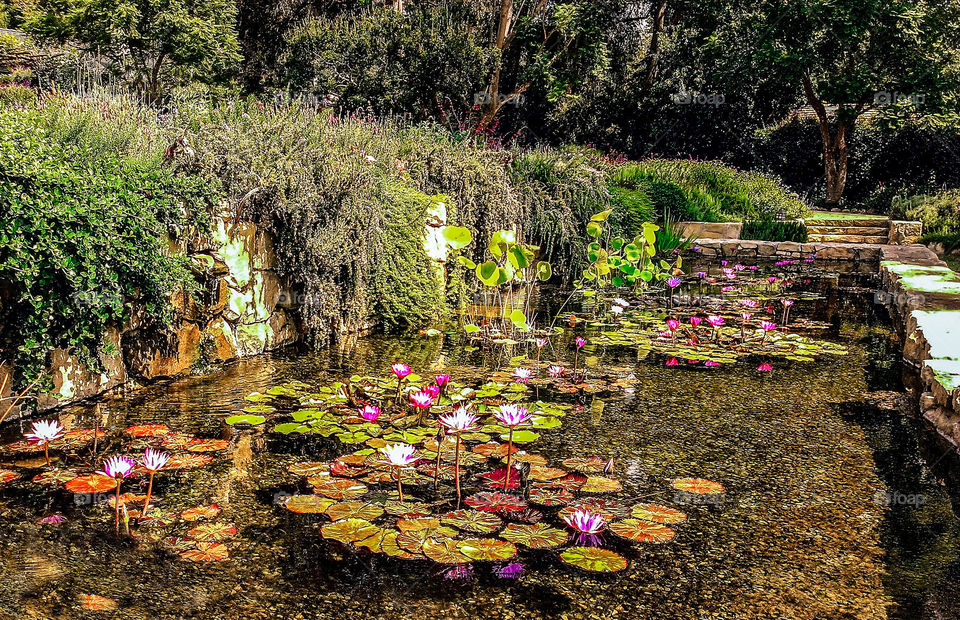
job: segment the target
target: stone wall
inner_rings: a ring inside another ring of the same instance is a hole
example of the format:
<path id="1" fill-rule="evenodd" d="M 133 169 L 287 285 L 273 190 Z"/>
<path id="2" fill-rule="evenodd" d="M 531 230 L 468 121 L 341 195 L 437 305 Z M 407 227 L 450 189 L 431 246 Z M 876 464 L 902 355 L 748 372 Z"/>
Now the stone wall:
<path id="1" fill-rule="evenodd" d="M 782 260 L 802 260 L 807 259 L 847 261 L 871 263 L 875 266 L 880 257 L 881 246 L 874 244 L 834 243 L 827 242 L 811 243 L 742 240 L 736 239 L 697 239 L 693 252 L 703 257 L 744 261 L 761 259 Z"/>
<path id="2" fill-rule="evenodd" d="M 740 222 L 688 222 L 678 222 L 677 225 L 682 229 L 682 237 L 698 239 L 739 239 L 741 234 L 743 224 Z"/>
<path id="3" fill-rule="evenodd" d="M 889 243 L 895 245 L 902 245 L 917 244 L 923 233 L 923 229 L 922 222 L 914 221 L 901 221 L 891 220 L 889 224 Z"/>
<path id="4" fill-rule="evenodd" d="M 276 259 L 271 235 L 248 222 L 236 222 L 225 213 L 214 218 L 211 235 L 170 241 L 170 251 L 187 255 L 202 289 L 196 299 L 184 293 L 177 293 L 172 300 L 176 313 L 172 328 L 160 332 L 145 322 L 142 308 L 134 306 L 126 323 L 109 329 L 105 336 L 106 352 L 100 355 L 105 372 L 96 372 L 80 363 L 69 351 L 58 349 L 51 352 L 49 372 L 54 388 L 37 399 L 37 409 L 44 410 L 93 396 L 123 385 L 144 383 L 162 378 L 179 376 L 216 364 L 278 348 L 295 342 L 302 335 L 291 310 L 293 296 L 289 288 L 275 273 Z M 12 371 L 9 366 L 0 367 L 0 381 Z M 1 398 L 9 396 L 9 386 L 2 391 Z"/>
<path id="5" fill-rule="evenodd" d="M 920 397 L 920 413 L 944 439 L 956 446 L 960 446 L 960 275 L 950 269 L 930 250 L 923 246 L 884 246 L 880 266 L 886 300 L 896 324 L 902 327 L 904 338 L 903 360 L 919 369 L 923 391 Z"/>

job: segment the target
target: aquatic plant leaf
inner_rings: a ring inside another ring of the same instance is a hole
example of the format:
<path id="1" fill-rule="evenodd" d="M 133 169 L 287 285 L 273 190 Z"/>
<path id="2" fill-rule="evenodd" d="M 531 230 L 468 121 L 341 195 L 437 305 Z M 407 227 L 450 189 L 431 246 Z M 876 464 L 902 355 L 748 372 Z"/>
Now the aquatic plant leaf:
<path id="1" fill-rule="evenodd" d="M 355 518 L 371 521 L 382 515 L 385 511 L 376 505 L 360 501 L 350 501 L 348 502 L 335 503 L 327 508 L 326 513 L 331 519 L 335 521 L 344 519 Z"/>
<path id="2" fill-rule="evenodd" d="M 221 511 L 221 509 L 218 504 L 214 503 L 209 505 L 202 505 L 189 509 L 183 510 L 180 514 L 181 518 L 188 522 L 197 521 L 203 519 L 212 519 L 219 515 Z"/>
<path id="3" fill-rule="evenodd" d="M 670 507 L 654 504 L 645 503 L 635 505 L 631 510 L 631 516 L 635 518 L 658 523 L 667 524 L 678 524 L 687 521 L 687 515 L 680 511 Z"/>
<path id="4" fill-rule="evenodd" d="M 349 499 L 356 499 L 363 495 L 368 491 L 368 487 L 364 484 L 355 480 L 345 479 L 329 479 L 321 484 L 315 485 L 314 489 L 315 493 L 319 494 L 332 499 L 342 500 Z"/>
<path id="5" fill-rule="evenodd" d="M 177 514 L 172 511 L 167 511 L 157 508 L 152 508 L 147 511 L 146 515 L 137 518 L 137 524 L 140 526 L 166 526 L 171 525 L 177 521 Z"/>
<path id="6" fill-rule="evenodd" d="M 187 532 L 187 536 L 201 542 L 215 542 L 227 539 L 236 535 L 238 531 L 234 524 L 218 522 L 216 523 L 207 523 L 192 529 Z"/>
<path id="7" fill-rule="evenodd" d="M 437 517 L 417 517 L 397 520 L 396 528 L 402 532 L 422 530 L 437 530 L 440 526 L 440 519 Z"/>
<path id="8" fill-rule="evenodd" d="M 721 483 L 699 478 L 680 478 L 672 481 L 671 484 L 676 490 L 694 494 L 707 495 L 718 494 L 725 491 L 725 487 Z"/>
<path id="9" fill-rule="evenodd" d="M 397 538 L 397 543 L 399 547 L 411 553 L 422 554 L 424 550 L 424 546 L 429 540 L 437 538 L 452 538 L 457 535 L 457 531 L 451 528 L 445 527 L 441 527 L 436 529 L 431 529 L 427 528 L 402 531 Z"/>
<path id="10" fill-rule="evenodd" d="M 171 431 L 170 433 L 162 436 L 162 446 L 169 449 L 176 450 L 182 450 L 187 448 L 195 438 L 189 434 Z"/>
<path id="11" fill-rule="evenodd" d="M 582 474 L 572 473 L 565 476 L 542 484 L 542 486 L 546 486 L 566 489 L 570 491 L 578 491 L 586 481 L 587 477 Z"/>
<path id="12" fill-rule="evenodd" d="M 180 557 L 195 562 L 200 562 L 221 561 L 229 558 L 229 550 L 225 544 L 217 542 L 198 542 L 196 549 L 189 549 L 180 553 Z"/>
<path id="13" fill-rule="evenodd" d="M 556 547 L 566 542 L 568 535 L 566 531 L 552 527 L 544 523 L 526 524 L 510 523 L 499 536 L 511 542 L 535 549 L 543 549 Z"/>
<path id="14" fill-rule="evenodd" d="M 89 611 L 114 611 L 118 609 L 118 604 L 114 599 L 92 594 L 78 594 L 77 599 L 82 609 Z"/>
<path id="15" fill-rule="evenodd" d="M 461 552 L 457 540 L 447 537 L 435 537 L 426 539 L 422 545 L 422 553 L 433 561 L 443 564 L 461 564 L 469 562 L 471 560 Z"/>
<path id="16" fill-rule="evenodd" d="M 283 502 L 286 509 L 292 512 L 302 514 L 310 514 L 325 513 L 328 508 L 337 502 L 334 500 L 314 495 L 292 495 Z"/>
<path id="17" fill-rule="evenodd" d="M 0 469 L 0 484 L 4 484 L 20 478 L 22 475 L 15 471 L 6 469 Z"/>
<path id="18" fill-rule="evenodd" d="M 566 468 L 570 470 L 582 473 L 598 473 L 602 472 L 608 460 L 601 457 L 575 457 L 563 460 L 561 464 Z"/>
<path id="19" fill-rule="evenodd" d="M 501 527 L 502 523 L 501 519 L 492 513 L 476 510 L 468 510 L 464 509 L 450 512 L 444 514 L 441 519 L 443 524 L 452 525 L 464 531 L 482 534 L 492 533 Z"/>
<path id="20" fill-rule="evenodd" d="M 266 420 L 266 418 L 260 415 L 246 414 L 248 415 L 238 415 L 230 416 L 225 419 L 225 423 L 229 425 L 245 424 L 253 426 L 263 424 Z"/>
<path id="21" fill-rule="evenodd" d="M 621 521 L 616 521 L 609 524 L 609 530 L 616 535 L 630 540 L 635 542 L 650 543 L 663 543 L 672 540 L 676 534 L 674 530 L 662 524 L 640 519 L 625 519 Z"/>
<path id="22" fill-rule="evenodd" d="M 550 429 L 559 427 L 562 425 L 562 421 L 558 418 L 553 416 L 539 415 L 534 415 L 531 420 L 532 425 L 536 428 L 541 429 Z"/>
<path id="23" fill-rule="evenodd" d="M 471 448 L 471 451 L 485 457 L 506 457 L 508 450 L 508 445 L 494 442 L 480 444 Z M 520 449 L 513 445 L 513 452 L 518 452 Z"/>
<path id="24" fill-rule="evenodd" d="M 209 452 L 222 450 L 226 449 L 229 441 L 221 439 L 195 438 L 189 442 L 185 449 L 191 452 Z"/>
<path id="25" fill-rule="evenodd" d="M 529 443 L 535 441 L 540 438 L 540 434 L 529 430 L 518 430 L 513 433 L 513 440 L 514 444 L 521 443 Z M 500 436 L 501 440 L 507 441 L 509 437 L 508 433 Z"/>
<path id="26" fill-rule="evenodd" d="M 548 462 L 546 458 L 541 455 L 531 453 L 521 450 L 513 454 L 512 459 L 514 463 L 529 463 L 532 468 L 545 466 Z M 506 457 L 501 457 L 501 461 L 506 461 Z"/>
<path id="27" fill-rule="evenodd" d="M 152 425 L 138 425 L 129 427 L 124 430 L 125 434 L 135 437 L 152 437 L 169 434 L 171 430 L 166 424 L 154 424 Z"/>
<path id="28" fill-rule="evenodd" d="M 558 468 L 540 466 L 532 466 L 529 476 L 531 480 L 544 482 L 558 479 L 567 475 L 568 471 Z"/>
<path id="29" fill-rule="evenodd" d="M 593 572 L 617 572 L 626 568 L 629 564 L 624 557 L 613 551 L 595 547 L 572 547 L 560 553 L 560 559 L 566 563 L 581 569 Z"/>
<path id="30" fill-rule="evenodd" d="M 458 541 L 456 547 L 465 556 L 471 559 L 481 561 L 500 561 L 509 559 L 513 557 L 517 554 L 517 549 L 515 545 L 510 542 L 487 538 L 472 538 Z"/>
<path id="31" fill-rule="evenodd" d="M 298 476 L 308 476 L 323 472 L 329 472 L 329 464 L 324 462 L 299 462 L 288 465 L 288 470 L 290 474 Z"/>
<path id="32" fill-rule="evenodd" d="M 565 505 L 575 498 L 571 492 L 561 488 L 554 489 L 541 487 L 532 489 L 529 496 L 530 503 L 537 505 L 550 507 L 561 506 Z"/>
<path id="33" fill-rule="evenodd" d="M 209 464 L 214 460 L 212 456 L 204 454 L 176 454 L 170 458 L 165 466 L 165 470 L 190 469 L 198 468 Z"/>
<path id="34" fill-rule="evenodd" d="M 620 491 L 623 487 L 619 482 L 613 479 L 599 476 L 589 476 L 579 490 L 585 493 L 607 493 Z"/>
<path id="35" fill-rule="evenodd" d="M 521 523 L 532 524 L 537 523 L 542 520 L 544 515 L 540 511 L 530 508 L 524 508 L 524 509 L 512 511 L 501 511 L 500 513 L 505 519 Z"/>
<path id="36" fill-rule="evenodd" d="M 578 510 L 584 510 L 591 513 L 601 515 L 607 522 L 626 517 L 629 513 L 629 508 L 615 500 L 596 497 L 588 497 L 575 500 L 559 511 L 558 516 L 562 519 L 572 514 Z"/>
<path id="37" fill-rule="evenodd" d="M 276 432 L 287 435 L 294 433 L 302 433 L 315 432 L 316 428 L 296 422 L 285 423 L 275 426 L 273 430 Z"/>
<path id="38" fill-rule="evenodd" d="M 8 454 L 29 453 L 43 452 L 43 448 L 37 443 L 24 440 L 4 446 L 3 451 Z"/>
<path id="39" fill-rule="evenodd" d="M 324 538 L 338 541 L 346 544 L 350 544 L 367 539 L 378 534 L 382 529 L 366 520 L 357 518 L 351 518 L 330 523 L 325 525 L 321 528 L 321 532 Z"/>
<path id="40" fill-rule="evenodd" d="M 243 412 L 249 414 L 269 414 L 275 412 L 276 408 L 271 406 L 262 404 L 255 405 L 249 406 L 243 409 Z"/>
<path id="41" fill-rule="evenodd" d="M 407 519 L 429 516 L 432 512 L 431 506 L 422 502 L 414 501 L 405 497 L 405 502 L 400 502 L 397 500 L 388 500 L 383 503 L 383 507 L 387 514 L 400 517 Z"/>
<path id="42" fill-rule="evenodd" d="M 188 538 L 175 536 L 169 536 L 164 538 L 160 541 L 162 546 L 167 549 L 178 552 L 197 547 L 197 541 Z"/>
<path id="43" fill-rule="evenodd" d="M 243 398 L 250 402 L 258 403 L 267 402 L 274 400 L 274 396 L 267 394 L 263 394 L 258 392 L 254 392 L 247 395 Z"/>
<path id="44" fill-rule="evenodd" d="M 481 492 L 464 499 L 466 504 L 478 510 L 489 512 L 510 511 L 521 510 L 527 506 L 527 502 L 520 497 L 508 494 L 496 492 Z"/>
<path id="45" fill-rule="evenodd" d="M 386 530 L 383 535 L 380 541 L 380 548 L 381 552 L 388 556 L 404 559 L 414 559 L 422 556 L 410 552 L 400 547 L 398 543 L 399 533 L 395 530 Z"/>
<path id="46" fill-rule="evenodd" d="M 66 482 L 65 487 L 69 492 L 80 494 L 94 494 L 101 493 L 113 490 L 117 485 L 117 481 L 113 478 L 98 474 L 92 474 L 90 475 L 78 476 Z"/>

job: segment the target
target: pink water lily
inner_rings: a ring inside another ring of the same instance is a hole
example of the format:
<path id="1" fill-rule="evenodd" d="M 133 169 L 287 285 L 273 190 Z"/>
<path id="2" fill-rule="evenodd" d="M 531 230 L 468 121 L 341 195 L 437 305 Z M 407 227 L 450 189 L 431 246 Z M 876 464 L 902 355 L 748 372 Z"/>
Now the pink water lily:
<path id="1" fill-rule="evenodd" d="M 530 369 L 522 367 L 517 367 L 514 372 L 515 382 L 525 384 L 530 380 L 532 373 Z"/>
<path id="2" fill-rule="evenodd" d="M 575 339 L 575 343 L 577 348 L 581 348 L 587 344 L 587 342 L 585 338 L 579 336 Z"/>
<path id="3" fill-rule="evenodd" d="M 758 365 L 757 370 L 763 372 L 771 371 L 773 369 L 771 365 L 765 362 Z"/>
<path id="4" fill-rule="evenodd" d="M 442 426 L 446 428 L 448 433 L 455 435 L 455 473 L 457 496 L 458 500 L 457 504 L 459 508 L 461 498 L 461 491 L 459 471 L 459 459 L 461 439 L 460 437 L 462 433 L 474 430 L 477 426 L 477 416 L 469 411 L 467 406 L 459 405 L 452 412 L 440 416 L 439 421 Z M 438 441 L 438 467 L 437 471 L 439 471 L 439 456 L 440 446 Z"/>
<path id="5" fill-rule="evenodd" d="M 552 378 L 558 378 L 563 376 L 566 372 L 566 368 L 562 366 L 558 365 L 550 365 L 547 370 L 548 375 Z"/>
<path id="6" fill-rule="evenodd" d="M 430 391 L 422 390 L 423 391 L 415 392 L 410 394 L 410 404 L 417 409 L 428 409 L 434 405 L 435 396 Z"/>
<path id="7" fill-rule="evenodd" d="M 680 324 L 678 320 L 674 319 L 670 319 L 666 321 L 667 328 L 672 332 L 678 329 Z"/>
<path id="8" fill-rule="evenodd" d="M 708 360 L 704 362 L 704 366 L 709 367 L 717 367 L 721 365 L 721 363 L 712 360 Z"/>
<path id="9" fill-rule="evenodd" d="M 699 326 L 702 322 L 702 318 L 695 316 L 691 316 L 689 320 L 690 320 L 690 324 L 695 328 L 699 327 Z"/>
<path id="10" fill-rule="evenodd" d="M 754 308 L 758 306 L 758 302 L 755 300 L 749 299 L 745 299 L 740 302 L 743 306 L 750 308 Z"/>
<path id="11" fill-rule="evenodd" d="M 788 324 L 790 312 L 791 307 L 794 305 L 794 301 L 790 299 L 784 299 L 780 301 L 783 306 L 781 321 L 784 325 Z"/>
<path id="12" fill-rule="evenodd" d="M 680 278 L 675 277 L 671 277 L 666 280 L 666 282 L 671 288 L 675 288 L 679 286 L 682 282 Z"/>
<path id="13" fill-rule="evenodd" d="M 135 464 L 133 460 L 124 456 L 113 456 L 104 461 L 103 466 L 103 470 L 96 472 L 98 473 L 117 480 L 116 493 L 114 504 L 115 510 L 115 532 L 119 536 L 119 522 L 120 490 L 122 481 L 125 477 L 129 476 L 133 469 Z"/>
<path id="14" fill-rule="evenodd" d="M 42 420 L 31 423 L 31 433 L 23 434 L 29 441 L 37 443 L 43 446 L 47 466 L 50 467 L 49 450 L 49 444 L 53 441 L 63 436 L 65 427 L 58 422 L 53 420 Z"/>
<path id="15" fill-rule="evenodd" d="M 736 264 L 733 268 L 737 271 L 741 271 L 745 269 L 745 266 L 741 264 Z"/>
<path id="16" fill-rule="evenodd" d="M 763 336 L 761 344 L 765 344 L 765 339 L 768 332 L 772 331 L 777 329 L 777 324 L 773 322 L 769 321 L 760 321 L 760 327 L 763 331 Z"/>
<path id="17" fill-rule="evenodd" d="M 503 489 L 505 493 L 509 486 L 512 463 L 513 446 L 512 445 L 513 435 L 515 428 L 527 423 L 531 418 L 530 414 L 526 408 L 516 404 L 506 404 L 500 406 L 494 414 L 494 418 L 509 429 L 508 438 L 508 444 L 506 468 L 506 472 Z"/>
<path id="18" fill-rule="evenodd" d="M 446 388 L 450 381 L 450 376 L 446 374 L 439 374 L 435 376 L 436 387 L 438 387 L 441 393 L 445 391 Z"/>
<path id="19" fill-rule="evenodd" d="M 707 318 L 707 323 L 714 327 L 718 327 L 723 325 L 724 321 L 723 317 L 715 315 L 709 315 Z"/>
<path id="20" fill-rule="evenodd" d="M 575 340 L 576 347 L 575 352 L 575 356 L 574 360 L 573 371 L 574 375 L 576 375 L 578 367 L 578 363 L 579 353 L 580 349 L 587 344 L 587 340 L 582 337 L 578 336 Z"/>
<path id="21" fill-rule="evenodd" d="M 437 385 L 429 385 L 425 387 L 424 386 L 423 391 L 430 395 L 434 400 L 438 399 L 441 393 L 441 387 Z"/>
<path id="22" fill-rule="evenodd" d="M 592 513 L 586 510 L 579 509 L 564 517 L 563 517 L 568 526 L 572 528 L 575 532 L 575 540 L 576 544 L 586 546 L 597 546 L 600 542 L 600 534 L 606 527 L 606 523 L 602 515 Z"/>
<path id="23" fill-rule="evenodd" d="M 359 410 L 359 415 L 365 420 L 369 422 L 375 421 L 379 416 L 381 412 L 380 408 L 377 405 L 368 404 Z"/>
<path id="24" fill-rule="evenodd" d="M 67 520 L 63 515 L 59 514 L 54 514 L 42 518 L 38 520 L 38 525 L 59 525 Z"/>
<path id="25" fill-rule="evenodd" d="M 535 345 L 536 343 L 537 348 L 542 348 L 546 346 L 549 342 L 550 341 L 546 338 L 540 338 L 538 339 L 537 339 Z"/>
<path id="26" fill-rule="evenodd" d="M 144 506 L 141 513 L 141 518 L 145 517 L 149 507 L 152 494 L 152 488 L 155 474 L 164 468 L 171 457 L 169 453 L 151 448 L 146 448 L 142 461 L 143 467 L 149 474 L 149 480 L 148 489 Z"/>
<path id="27" fill-rule="evenodd" d="M 771 284 L 775 284 L 779 279 L 778 278 L 774 276 L 771 276 L 767 278 L 769 283 Z"/>
<path id="28" fill-rule="evenodd" d="M 674 356 L 666 361 L 665 365 L 669 367 L 675 366 L 679 366 L 679 361 Z"/>
<path id="29" fill-rule="evenodd" d="M 384 457 L 386 463 L 395 469 L 399 500 L 402 504 L 403 499 L 401 473 L 401 469 L 409 466 L 417 460 L 416 449 L 411 445 L 403 443 L 396 443 L 386 445 L 379 450 Z"/>
<path id="30" fill-rule="evenodd" d="M 408 364 L 402 363 L 394 363 L 391 367 L 392 372 L 396 375 L 398 379 L 403 379 L 411 374 L 411 370 Z"/>

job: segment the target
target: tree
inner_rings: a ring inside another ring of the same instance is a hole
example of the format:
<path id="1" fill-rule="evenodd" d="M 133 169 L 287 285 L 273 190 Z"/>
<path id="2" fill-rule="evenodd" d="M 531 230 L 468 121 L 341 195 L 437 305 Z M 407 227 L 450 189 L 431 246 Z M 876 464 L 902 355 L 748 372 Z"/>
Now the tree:
<path id="1" fill-rule="evenodd" d="M 166 71 L 175 68 L 188 70 L 194 79 L 209 80 L 222 75 L 240 59 L 235 29 L 236 7 L 234 0 L 40 0 L 27 15 L 24 28 L 39 37 L 64 42 L 71 41 L 110 60 L 114 71 L 146 91 L 153 100 L 160 95 L 160 85 Z"/>
<path id="2" fill-rule="evenodd" d="M 947 0 L 928 2 L 924 0 L 766 0 L 745 4 L 739 0 L 702 3 L 683 15 L 687 49 L 697 50 L 707 67 L 706 72 L 738 96 L 753 96 L 755 108 L 771 110 L 780 109 L 786 104 L 806 103 L 815 111 L 821 140 L 827 204 L 839 203 L 846 185 L 849 141 L 858 119 L 867 111 L 907 97 L 920 107 L 935 108 L 945 105 L 956 86 L 956 57 L 960 36 L 960 4 Z M 755 101 L 762 97 L 771 101 Z"/>

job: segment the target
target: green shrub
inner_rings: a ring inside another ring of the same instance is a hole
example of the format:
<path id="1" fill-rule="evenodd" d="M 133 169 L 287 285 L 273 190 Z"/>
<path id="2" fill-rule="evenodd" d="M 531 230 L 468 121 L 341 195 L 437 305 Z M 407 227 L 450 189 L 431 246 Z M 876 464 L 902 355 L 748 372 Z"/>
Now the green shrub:
<path id="1" fill-rule="evenodd" d="M 952 235 L 960 233 L 960 190 L 947 190 L 938 193 L 907 196 L 896 196 L 891 203 L 891 209 L 894 216 L 902 219 L 923 221 L 924 235 Z"/>
<path id="2" fill-rule="evenodd" d="M 35 100 L 35 93 L 30 87 L 17 84 L 0 84 L 0 106 L 8 106 L 16 104 L 23 105 L 27 105 Z"/>
<path id="3" fill-rule="evenodd" d="M 139 142 L 136 152 L 118 148 L 124 141 L 112 122 L 87 110 L 62 108 L 52 99 L 47 109 L 0 109 L 0 233 L 0 278 L 5 290 L 0 346 L 24 378 L 34 376 L 43 366 L 50 349 L 67 348 L 92 368 L 100 368 L 98 354 L 106 328 L 124 322 L 130 302 L 136 300 L 143 309 L 144 326 L 165 324 L 172 316 L 169 298 L 175 290 L 191 290 L 193 283 L 184 257 L 169 255 L 167 236 L 201 224 L 214 198 L 206 183 L 194 175 L 175 175 L 161 164 L 162 149 L 155 145 L 145 152 Z"/>
<path id="4" fill-rule="evenodd" d="M 790 241 L 804 243 L 808 241 L 808 230 L 803 221 L 752 220 L 743 222 L 740 238 L 746 240 L 781 241 Z"/>

